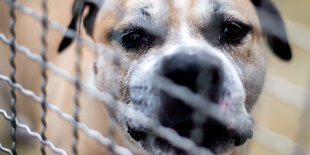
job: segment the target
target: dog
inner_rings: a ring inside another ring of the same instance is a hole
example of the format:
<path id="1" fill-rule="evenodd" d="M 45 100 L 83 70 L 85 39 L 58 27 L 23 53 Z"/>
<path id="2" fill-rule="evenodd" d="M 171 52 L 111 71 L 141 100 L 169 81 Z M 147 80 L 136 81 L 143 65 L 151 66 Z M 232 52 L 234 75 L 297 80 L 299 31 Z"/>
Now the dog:
<path id="1" fill-rule="evenodd" d="M 107 50 L 118 53 L 121 58 L 118 63 L 107 54 L 103 52 L 95 56 L 93 67 L 94 82 L 98 90 L 112 94 L 115 99 L 124 103 L 123 108 L 127 109 L 116 114 L 120 125 L 134 142 L 151 154 L 191 154 L 182 148 L 178 148 L 163 136 L 158 136 L 150 126 L 143 121 L 141 117 L 173 130 L 182 137 L 190 139 L 198 146 L 209 150 L 215 154 L 238 154 L 238 148 L 253 136 L 252 128 L 254 124 L 250 114 L 251 109 L 258 98 L 263 87 L 266 68 L 263 47 L 263 38 L 265 37 L 272 51 L 280 58 L 286 61 L 290 60 L 292 56 L 283 21 L 277 9 L 269 0 L 126 0 L 84 1 L 76 0 L 73 5 L 72 18 L 69 28 L 75 30 L 79 29 L 79 21 L 83 21 L 83 27 L 88 35 L 96 42 L 104 44 Z M 70 57 L 68 51 L 63 51 L 73 42 L 71 38 L 65 37 L 59 47 L 59 52 L 64 55 L 61 61 L 65 65 Z M 83 154 L 101 154 L 99 146 L 85 144 L 80 146 Z M 48 137 L 53 137 L 61 146 L 64 142 L 61 129 L 52 128 L 49 132 Z M 180 95 L 168 91 L 160 82 L 167 82 L 178 88 Z M 103 115 L 95 108 L 89 108 L 85 113 L 96 113 L 96 118 L 88 118 L 85 120 L 98 119 Z M 50 118 L 51 126 L 58 124 L 52 116 Z M 52 96 L 62 100 L 58 92 Z M 63 98 L 67 98 L 66 92 L 62 92 Z M 199 103 L 195 102 L 196 97 L 201 99 Z M 181 90 L 187 92 L 192 95 L 187 96 Z M 198 119 L 200 126 L 194 126 Z M 60 107 L 68 107 L 59 103 Z M 198 135 L 193 131 L 200 131 Z M 194 100 L 185 100 L 192 97 Z M 192 105 L 197 105 L 200 109 Z"/>

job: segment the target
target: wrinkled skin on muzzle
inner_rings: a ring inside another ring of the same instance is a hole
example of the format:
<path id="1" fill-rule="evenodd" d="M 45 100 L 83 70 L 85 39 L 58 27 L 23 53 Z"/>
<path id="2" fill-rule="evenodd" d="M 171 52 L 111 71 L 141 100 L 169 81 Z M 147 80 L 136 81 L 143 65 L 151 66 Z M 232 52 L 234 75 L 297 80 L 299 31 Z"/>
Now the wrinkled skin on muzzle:
<path id="1" fill-rule="evenodd" d="M 217 153 L 223 153 L 233 145 L 238 146 L 243 144 L 247 139 L 252 137 L 252 121 L 244 106 L 245 98 L 245 93 L 240 79 L 236 71 L 233 66 L 226 57 L 210 47 L 182 45 L 171 47 L 160 55 L 150 57 L 137 65 L 133 70 L 129 80 L 129 89 L 130 99 L 128 103 L 129 107 L 156 122 L 174 130 L 180 135 L 189 138 L 194 136 L 194 131 L 198 130 L 201 134 L 199 139 L 195 140 L 198 145 L 208 148 Z M 135 140 L 140 141 L 146 148 L 150 145 L 159 145 L 156 147 L 161 147 L 165 144 L 168 149 L 173 149 L 170 145 L 159 137 L 154 138 L 153 142 L 146 139 L 151 130 L 138 123 L 140 119 L 130 116 L 124 116 L 129 133 Z M 178 95 L 171 93 L 167 88 L 175 85 L 167 85 L 161 86 L 162 81 L 160 79 L 166 80 L 191 93 L 188 94 L 177 91 Z M 200 101 L 183 100 L 181 96 L 185 96 L 188 98 L 197 97 L 201 99 Z M 198 109 L 192 104 L 197 104 L 203 108 Z M 199 116 L 199 118 L 195 120 L 195 116 Z M 196 126 L 196 123 L 201 125 Z"/>

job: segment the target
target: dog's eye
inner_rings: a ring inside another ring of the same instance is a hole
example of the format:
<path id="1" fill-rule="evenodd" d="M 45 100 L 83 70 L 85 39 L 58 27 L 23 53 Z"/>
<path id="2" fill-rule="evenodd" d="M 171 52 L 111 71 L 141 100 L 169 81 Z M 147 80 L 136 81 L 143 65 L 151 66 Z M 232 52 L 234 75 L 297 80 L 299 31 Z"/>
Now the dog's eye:
<path id="1" fill-rule="evenodd" d="M 246 25 L 237 23 L 235 22 L 225 22 L 222 28 L 222 33 L 220 37 L 221 44 L 222 43 L 235 44 L 239 44 L 244 38 L 248 33 L 250 31 L 250 27 Z"/>
<path id="2" fill-rule="evenodd" d="M 127 50 L 134 50 L 145 49 L 150 47 L 154 39 L 154 38 L 151 34 L 140 28 L 136 29 L 133 29 L 125 31 L 125 33 L 122 37 L 121 41 L 121 45 Z"/>

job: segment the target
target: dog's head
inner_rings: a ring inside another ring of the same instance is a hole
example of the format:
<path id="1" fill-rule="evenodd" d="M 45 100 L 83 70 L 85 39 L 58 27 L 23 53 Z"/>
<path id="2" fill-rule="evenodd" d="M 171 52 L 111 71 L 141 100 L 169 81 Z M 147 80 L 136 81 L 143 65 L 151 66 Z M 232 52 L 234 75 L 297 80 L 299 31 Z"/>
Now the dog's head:
<path id="1" fill-rule="evenodd" d="M 269 0 L 131 0 L 107 0 L 103 2 L 91 1 L 76 1 L 74 5 L 73 19 L 69 27 L 75 29 L 81 15 L 85 7 L 90 6 L 84 21 L 84 26 L 87 32 L 97 42 L 103 43 L 108 49 L 118 53 L 122 56 L 121 63 L 127 67 L 120 67 L 115 64 L 115 59 L 111 59 L 105 53 L 99 54 L 96 63 L 94 64 L 97 87 L 102 91 L 113 93 L 115 97 L 124 102 L 128 111 L 118 115 L 128 133 L 146 149 L 152 152 L 183 152 L 166 141 L 164 137 L 157 137 L 143 120 L 141 116 L 172 129 L 182 136 L 192 139 L 199 146 L 205 147 L 216 153 L 223 153 L 229 151 L 232 147 L 244 144 L 247 139 L 252 137 L 252 129 L 253 123 L 249 113 L 250 109 L 257 99 L 263 86 L 265 74 L 265 59 L 262 39 L 264 35 L 273 52 L 282 59 L 287 60 L 291 59 L 291 53 L 286 36 L 284 24 L 278 12 Z M 72 41 L 65 37 L 60 47 L 60 51 Z M 175 89 L 171 90 L 164 83 L 172 84 Z"/>

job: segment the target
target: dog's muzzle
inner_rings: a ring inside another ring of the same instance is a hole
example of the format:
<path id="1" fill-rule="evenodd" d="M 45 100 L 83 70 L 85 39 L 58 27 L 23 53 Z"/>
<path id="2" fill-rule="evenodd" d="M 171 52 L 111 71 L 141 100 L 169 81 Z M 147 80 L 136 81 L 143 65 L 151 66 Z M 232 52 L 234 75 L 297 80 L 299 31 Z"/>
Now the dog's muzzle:
<path id="1" fill-rule="evenodd" d="M 221 59 L 215 55 L 210 54 L 202 50 L 197 52 L 185 52 L 184 49 L 172 54 L 164 56 L 159 62 L 159 66 L 156 71 L 156 74 L 170 81 L 179 86 L 184 87 L 191 91 L 193 93 L 204 98 L 207 103 L 201 103 L 207 106 L 211 104 L 217 105 L 217 107 L 223 106 L 223 111 L 229 111 L 232 109 L 240 109 L 245 107 L 238 97 L 231 100 L 231 93 L 238 93 L 232 91 L 235 91 L 237 86 L 229 75 L 227 68 Z M 215 153 L 222 153 L 229 149 L 233 145 L 238 146 L 244 144 L 248 138 L 252 137 L 252 124 L 251 120 L 248 126 L 236 128 L 236 126 L 245 126 L 243 125 L 233 125 L 225 123 L 205 113 L 203 114 L 198 109 L 194 109 L 190 104 L 162 89 L 158 88 L 159 100 L 160 104 L 155 114 L 159 122 L 164 126 L 173 129 L 181 136 L 192 139 L 197 145 L 208 148 Z M 146 138 L 146 131 L 140 131 L 137 129 L 129 127 L 128 133 L 136 140 L 139 141 Z M 164 146 L 169 146 L 170 144 L 161 138 L 157 138 L 157 144 Z M 220 115 L 222 114 L 218 107 L 211 111 L 216 111 Z M 243 112 L 242 121 L 249 119 Z M 247 128 L 242 131 L 239 131 L 240 128 Z M 238 115 L 238 113 L 234 112 L 233 116 Z M 230 119 L 239 121 L 236 118 L 232 118 Z M 234 104 L 238 101 L 238 105 Z"/>

